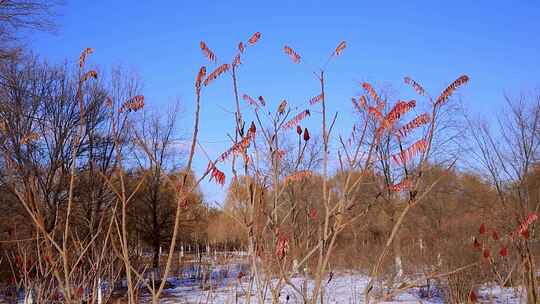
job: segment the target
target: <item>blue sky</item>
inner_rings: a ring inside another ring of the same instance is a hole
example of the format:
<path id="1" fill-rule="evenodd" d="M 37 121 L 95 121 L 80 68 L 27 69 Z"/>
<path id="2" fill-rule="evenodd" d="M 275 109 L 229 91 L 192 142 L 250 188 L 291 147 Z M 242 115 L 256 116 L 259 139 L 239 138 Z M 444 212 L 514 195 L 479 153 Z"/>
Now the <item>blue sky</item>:
<path id="1" fill-rule="evenodd" d="M 199 41 L 204 40 L 220 59 L 230 63 L 239 41 L 246 40 L 255 31 L 262 32 L 262 38 L 257 46 L 248 50 L 239 77 L 240 92 L 255 96 L 262 95 L 275 106 L 283 97 L 299 107 L 317 92 L 317 83 L 312 74 L 342 39 L 349 44 L 343 55 L 329 67 L 327 97 L 333 110 L 339 111 L 341 121 L 349 121 L 350 97 L 360 91 L 359 82 L 390 83 L 399 92 L 407 90 L 401 79 L 409 74 L 435 95 L 459 75 L 468 74 L 472 80 L 462 92 L 463 101 L 471 112 L 486 117 L 494 115 L 501 108 L 503 92 L 518 93 L 538 88 L 540 84 L 540 4 L 536 1 L 257 1 L 67 1 L 58 18 L 60 30 L 57 35 L 39 33 L 29 37 L 28 42 L 37 54 L 52 62 L 75 62 L 81 50 L 89 46 L 96 50 L 90 61 L 104 70 L 119 65 L 135 70 L 142 77 L 147 104 L 154 109 L 165 109 L 177 99 L 182 103 L 183 113 L 179 119 L 179 127 L 188 137 L 192 119 L 194 95 L 193 81 L 200 65 L 209 65 L 199 50 Z M 226 134 L 232 130 L 233 117 L 229 112 L 234 102 L 229 77 L 222 77 L 203 93 L 201 141 L 214 157 L 228 146 Z M 281 52 L 284 44 L 292 46 L 310 65 L 296 66 Z M 205 182 L 203 189 L 209 201 L 222 200 L 224 188 Z M 202 158 L 197 160 L 195 169 L 198 173 L 206 167 L 207 161 Z"/>

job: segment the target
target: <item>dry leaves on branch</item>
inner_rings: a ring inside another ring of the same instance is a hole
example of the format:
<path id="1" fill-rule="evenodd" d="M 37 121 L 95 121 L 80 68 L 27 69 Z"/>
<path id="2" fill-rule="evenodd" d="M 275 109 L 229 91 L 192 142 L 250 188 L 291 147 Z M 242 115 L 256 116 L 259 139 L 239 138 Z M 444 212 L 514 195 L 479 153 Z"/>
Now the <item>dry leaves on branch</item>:
<path id="1" fill-rule="evenodd" d="M 212 62 L 216 62 L 216 57 L 213 51 L 210 50 L 210 49 L 204 41 L 200 41 L 200 48 L 204 55 L 206 57 Z"/>
<path id="2" fill-rule="evenodd" d="M 313 97 L 309 100 L 310 105 L 315 105 L 315 104 L 320 102 L 322 101 L 324 96 L 323 95 L 322 93 L 318 95 Z"/>
<path id="3" fill-rule="evenodd" d="M 227 64 L 222 64 L 222 65 L 218 67 L 208 75 L 204 82 L 204 85 L 207 86 L 214 80 L 216 79 L 222 74 L 228 71 L 229 69 L 229 65 Z"/>
<path id="4" fill-rule="evenodd" d="M 81 54 L 79 58 L 79 65 L 81 69 L 85 64 L 86 59 L 89 55 L 93 53 L 94 49 L 92 48 L 86 48 Z"/>
<path id="5" fill-rule="evenodd" d="M 440 106 L 447 102 L 449 98 L 461 85 L 465 84 L 469 81 L 469 77 L 465 75 L 462 75 L 447 87 L 437 99 L 435 103 L 435 106 Z"/>
<path id="6" fill-rule="evenodd" d="M 254 45 L 256 44 L 261 37 L 261 33 L 259 32 L 254 33 L 250 38 L 249 37 L 248 43 L 253 46 Z"/>
<path id="7" fill-rule="evenodd" d="M 301 56 L 297 53 L 290 47 L 286 45 L 284 47 L 284 51 L 291 59 L 294 63 L 300 63 L 301 57 Z"/>
<path id="8" fill-rule="evenodd" d="M 131 98 L 122 104 L 122 105 L 119 110 L 120 113 L 127 111 L 128 112 L 134 111 L 135 112 L 143 108 L 144 106 L 144 96 L 142 95 L 138 95 Z"/>
<path id="9" fill-rule="evenodd" d="M 424 152 L 427 148 L 427 142 L 425 139 L 421 139 L 416 142 L 406 149 L 397 154 L 391 156 L 396 164 L 399 165 L 403 164 L 410 161 L 413 158 L 420 152 Z"/>
<path id="10" fill-rule="evenodd" d="M 423 113 L 415 118 L 411 121 L 401 127 L 396 131 L 396 135 L 400 136 L 401 137 L 405 137 L 409 134 L 415 129 L 421 126 L 430 122 L 430 118 L 429 114 L 425 113 Z"/>
<path id="11" fill-rule="evenodd" d="M 412 86 L 415 91 L 420 95 L 424 95 L 425 93 L 425 91 L 423 87 L 414 80 L 413 79 L 409 77 L 405 77 L 404 80 L 405 83 Z"/>
<path id="12" fill-rule="evenodd" d="M 304 110 L 298 114 L 290 120 L 285 123 L 284 122 L 283 128 L 285 129 L 289 129 L 299 124 L 300 122 L 301 121 L 307 117 L 310 116 L 310 111 L 308 110 Z"/>

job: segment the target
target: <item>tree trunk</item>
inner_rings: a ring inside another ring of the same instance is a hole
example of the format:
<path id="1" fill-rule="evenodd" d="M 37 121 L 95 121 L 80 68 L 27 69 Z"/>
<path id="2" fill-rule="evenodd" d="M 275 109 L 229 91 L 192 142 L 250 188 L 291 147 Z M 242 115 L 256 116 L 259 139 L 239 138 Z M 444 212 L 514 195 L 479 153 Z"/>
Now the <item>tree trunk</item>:
<path id="1" fill-rule="evenodd" d="M 157 269 L 159 267 L 160 253 L 160 243 L 159 236 L 155 236 L 153 242 L 153 253 L 154 251 L 153 260 L 153 268 Z"/>
<path id="2" fill-rule="evenodd" d="M 401 245 L 400 243 L 401 239 L 398 233 L 393 241 L 394 260 L 396 275 L 396 281 L 398 281 L 402 278 L 403 274 L 402 254 L 401 253 Z"/>
<path id="3" fill-rule="evenodd" d="M 526 259 L 524 265 L 525 269 L 524 270 L 525 284 L 527 295 L 527 304 L 534 304 L 538 303 L 538 295 L 536 277 L 534 264 L 532 255 L 531 255 L 529 246 L 526 243 L 525 248 L 526 254 L 524 258 Z"/>

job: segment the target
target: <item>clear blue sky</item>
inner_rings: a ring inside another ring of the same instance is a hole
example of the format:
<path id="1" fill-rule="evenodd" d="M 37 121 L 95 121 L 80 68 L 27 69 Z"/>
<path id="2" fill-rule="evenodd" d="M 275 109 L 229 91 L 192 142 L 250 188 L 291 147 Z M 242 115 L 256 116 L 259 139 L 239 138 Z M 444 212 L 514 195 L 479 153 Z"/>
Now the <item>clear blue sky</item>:
<path id="1" fill-rule="evenodd" d="M 83 48 L 92 47 L 96 50 L 90 61 L 104 70 L 119 64 L 137 70 L 144 82 L 144 94 L 150 107 L 162 109 L 178 98 L 185 110 L 179 122 L 187 137 L 192 123 L 194 79 L 200 65 L 209 65 L 199 50 L 199 41 L 204 40 L 215 52 L 218 58 L 231 61 L 239 41 L 245 40 L 255 31 L 262 32 L 262 39 L 255 48 L 249 49 L 240 72 L 240 92 L 254 96 L 263 95 L 275 106 L 282 97 L 300 106 L 318 91 L 309 66 L 294 66 L 282 51 L 283 44 L 289 44 L 314 66 L 323 62 L 340 40 L 346 40 L 349 46 L 328 71 L 328 97 L 333 109 L 341 111 L 341 120 L 349 120 L 350 97 L 360 91 L 359 81 L 390 83 L 399 91 L 405 91 L 401 78 L 410 75 L 435 94 L 462 73 L 469 75 L 472 81 L 463 92 L 463 100 L 474 113 L 490 116 L 501 106 L 503 92 L 517 93 L 540 87 L 540 5 L 537 1 L 294 1 L 85 1 L 67 0 L 59 16 L 60 31 L 58 35 L 38 34 L 30 37 L 29 44 L 38 54 L 52 62 L 75 61 Z M 214 157 L 228 146 L 226 132 L 230 132 L 233 118 L 227 111 L 231 108 L 233 99 L 229 77 L 223 77 L 203 93 L 201 140 Z M 208 200 L 221 200 L 223 189 L 216 185 L 205 183 L 203 189 Z M 204 158 L 196 162 L 196 172 L 203 170 L 207 163 Z"/>

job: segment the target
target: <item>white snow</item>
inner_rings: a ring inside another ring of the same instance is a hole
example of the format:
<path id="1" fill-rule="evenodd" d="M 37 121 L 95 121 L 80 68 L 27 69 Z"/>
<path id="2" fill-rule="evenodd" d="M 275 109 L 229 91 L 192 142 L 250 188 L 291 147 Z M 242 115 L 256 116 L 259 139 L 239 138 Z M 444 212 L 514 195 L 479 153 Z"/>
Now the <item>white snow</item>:
<path id="1" fill-rule="evenodd" d="M 217 282 L 208 290 L 203 290 L 198 282 L 190 284 L 183 281 L 178 287 L 166 291 L 161 302 L 166 304 L 189 303 L 246 303 L 246 293 L 248 288 L 246 278 L 241 283 L 235 278 Z M 324 285 L 323 295 L 325 303 L 334 303 L 357 304 L 364 303 L 364 291 L 369 278 L 359 273 L 342 273 L 334 275 L 331 281 Z M 504 303 L 509 304 L 520 303 L 519 299 L 520 289 L 502 288 L 495 286 L 483 285 L 478 290 L 478 303 Z M 429 304 L 444 303 L 443 297 L 421 298 L 419 289 L 411 289 L 398 295 L 391 301 L 380 301 L 376 303 L 399 303 L 403 304 L 422 303 Z M 285 286 L 280 295 L 280 303 L 302 303 L 301 297 L 289 286 Z M 303 278 L 298 277 L 291 280 L 298 287 L 302 286 Z M 254 288 L 252 292 L 251 303 L 259 303 Z M 308 285 L 308 295 L 313 286 L 313 281 L 309 280 Z M 264 303 L 271 303 L 269 290 Z"/>

